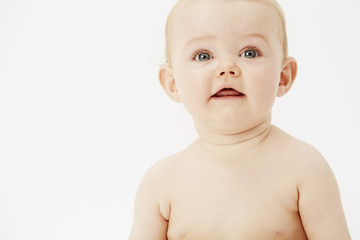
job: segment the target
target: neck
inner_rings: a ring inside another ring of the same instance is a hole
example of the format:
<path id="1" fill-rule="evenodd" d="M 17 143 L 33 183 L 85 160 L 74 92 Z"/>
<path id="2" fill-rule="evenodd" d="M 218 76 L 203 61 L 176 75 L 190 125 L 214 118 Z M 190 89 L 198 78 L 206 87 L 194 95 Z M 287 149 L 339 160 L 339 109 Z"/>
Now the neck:
<path id="1" fill-rule="evenodd" d="M 216 131 L 211 131 L 207 128 L 202 125 L 196 124 L 196 128 L 199 135 L 199 137 L 194 144 L 198 145 L 201 149 L 210 154 L 214 156 L 224 156 L 224 157 L 246 151 L 248 152 L 252 149 L 254 149 L 260 145 L 267 136 L 271 128 L 271 117 L 270 117 L 256 125 L 242 131 L 235 132 L 230 134 L 223 134 Z"/>

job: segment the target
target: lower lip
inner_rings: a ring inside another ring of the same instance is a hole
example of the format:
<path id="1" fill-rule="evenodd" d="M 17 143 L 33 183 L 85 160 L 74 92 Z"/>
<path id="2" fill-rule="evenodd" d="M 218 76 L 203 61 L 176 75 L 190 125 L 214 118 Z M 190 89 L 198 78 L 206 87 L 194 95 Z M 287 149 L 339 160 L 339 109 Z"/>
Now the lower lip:
<path id="1" fill-rule="evenodd" d="M 230 96 L 215 97 L 216 96 L 211 97 L 211 99 L 220 100 L 236 100 L 241 99 L 245 97 L 245 95 L 239 96 L 234 96 L 228 95 Z"/>

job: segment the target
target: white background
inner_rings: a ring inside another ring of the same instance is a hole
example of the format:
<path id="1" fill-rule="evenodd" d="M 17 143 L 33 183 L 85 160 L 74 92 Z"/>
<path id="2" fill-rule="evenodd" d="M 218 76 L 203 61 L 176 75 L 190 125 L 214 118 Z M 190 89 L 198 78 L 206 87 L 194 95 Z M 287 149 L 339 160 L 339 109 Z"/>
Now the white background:
<path id="1" fill-rule="evenodd" d="M 133 204 L 137 187 L 145 171 L 158 160 L 183 149 L 197 137 L 190 117 L 181 105 L 170 101 L 158 83 L 157 70 L 162 61 L 164 46 L 163 31 L 166 17 L 175 0 L 132 1 L 98 0 L 0 0 L 0 240 L 101 239 L 127 239 L 132 221 Z M 291 92 L 285 97 L 278 100 L 274 108 L 274 124 L 293 135 L 314 145 L 327 159 L 337 177 L 349 226 L 353 239 L 360 239 L 360 163 L 359 143 L 360 99 L 359 89 L 360 53 L 360 5 L 358 0 L 306 0 L 302 1 L 280 0 L 287 17 L 290 54 L 298 59 L 299 74 Z"/>

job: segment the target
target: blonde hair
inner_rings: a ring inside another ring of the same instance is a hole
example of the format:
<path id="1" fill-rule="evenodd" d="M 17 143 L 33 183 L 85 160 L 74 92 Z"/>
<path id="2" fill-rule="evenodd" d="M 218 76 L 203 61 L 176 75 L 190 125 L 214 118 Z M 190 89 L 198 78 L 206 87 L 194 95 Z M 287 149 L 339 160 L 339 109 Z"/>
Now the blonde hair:
<path id="1" fill-rule="evenodd" d="M 281 7 L 276 0 L 222 0 L 225 1 L 242 1 L 257 2 L 273 7 L 276 11 L 278 15 L 280 23 L 281 28 L 280 29 L 280 40 L 283 47 L 283 56 L 286 57 L 288 56 L 288 44 L 286 28 L 285 16 L 283 11 Z M 165 62 L 169 64 L 170 64 L 171 54 L 171 38 L 170 38 L 175 12 L 176 14 L 177 10 L 185 5 L 190 1 L 196 1 L 194 0 L 179 0 L 174 6 L 170 12 L 167 19 L 165 29 L 165 39 L 166 43 Z"/>

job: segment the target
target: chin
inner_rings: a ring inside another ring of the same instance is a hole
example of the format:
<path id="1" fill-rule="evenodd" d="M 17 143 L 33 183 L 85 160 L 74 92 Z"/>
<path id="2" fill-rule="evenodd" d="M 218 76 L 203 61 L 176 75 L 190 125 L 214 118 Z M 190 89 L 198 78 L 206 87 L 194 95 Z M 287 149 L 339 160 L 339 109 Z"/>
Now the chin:
<path id="1" fill-rule="evenodd" d="M 207 121 L 197 122 L 199 123 L 194 125 L 199 125 L 204 127 L 209 131 L 210 131 L 214 133 L 228 135 L 236 134 L 250 130 L 261 126 L 264 127 L 271 125 L 271 114 L 261 119 L 256 119 L 245 117 L 241 117 L 237 116 L 236 118 L 227 118 L 223 117 L 219 119 L 219 118 L 214 121 Z"/>
<path id="2" fill-rule="evenodd" d="M 251 124 L 250 124 L 244 121 L 241 122 L 237 121 L 238 122 L 226 120 L 224 121 L 218 122 L 214 122 L 207 124 L 206 128 L 213 132 L 218 134 L 229 135 L 235 134 L 246 131 L 250 129 L 255 125 Z"/>

